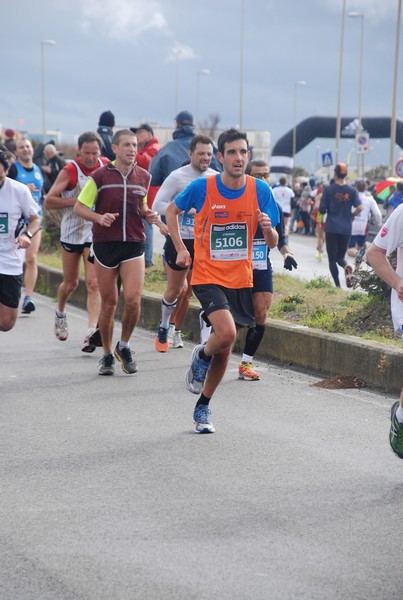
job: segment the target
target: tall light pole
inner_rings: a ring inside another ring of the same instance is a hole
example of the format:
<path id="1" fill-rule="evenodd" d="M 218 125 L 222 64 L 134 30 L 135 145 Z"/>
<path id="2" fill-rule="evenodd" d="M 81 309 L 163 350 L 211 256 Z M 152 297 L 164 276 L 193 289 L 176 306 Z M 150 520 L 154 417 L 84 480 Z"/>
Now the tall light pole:
<path id="1" fill-rule="evenodd" d="M 210 73 L 211 72 L 207 69 L 201 69 L 197 71 L 196 90 L 196 126 L 200 128 L 199 117 L 199 113 L 200 93 L 200 76 L 203 75 L 209 75 Z"/>
<path id="2" fill-rule="evenodd" d="M 293 119 L 293 126 L 292 149 L 292 164 L 293 170 L 295 167 L 295 159 L 297 143 L 296 126 L 297 128 L 297 95 L 298 87 L 305 86 L 306 82 L 302 80 L 299 80 L 294 83 L 294 96 Z"/>
<path id="3" fill-rule="evenodd" d="M 45 96 L 45 68 L 44 53 L 44 49 L 46 45 L 54 45 L 57 43 L 53 40 L 41 40 L 41 83 L 42 107 L 42 140 L 45 144 L 46 134 L 46 110 L 45 105 L 46 107 Z"/>
<path id="4" fill-rule="evenodd" d="M 244 0 L 240 0 L 240 103 L 239 126 L 240 130 L 243 130 L 243 117 L 244 83 L 244 21 Z"/>
<path id="5" fill-rule="evenodd" d="M 337 115 L 336 122 L 336 137 L 335 158 L 335 162 L 338 163 L 339 162 L 339 158 L 341 130 L 341 108 L 342 86 L 343 63 L 344 55 L 344 38 L 345 24 L 346 4 L 346 0 L 343 0 L 342 15 L 341 39 L 340 46 L 339 71 L 338 90 Z"/>
<path id="6" fill-rule="evenodd" d="M 360 18 L 360 52 L 359 75 L 359 82 L 358 105 L 358 134 L 363 130 L 362 123 L 362 99 L 363 77 L 364 35 L 364 14 L 359 12 L 352 11 L 347 13 L 347 16 L 351 18 Z M 361 154 L 357 154 L 357 158 L 358 176 L 361 177 L 363 176 L 364 160 L 364 153 L 359 153 Z"/>
<path id="7" fill-rule="evenodd" d="M 182 54 L 182 50 L 179 48 L 172 48 L 173 53 L 176 58 L 176 74 L 175 95 L 175 115 L 178 114 L 179 110 L 179 65 L 180 55 Z"/>
<path id="8" fill-rule="evenodd" d="M 397 28 L 396 31 L 395 56 L 394 67 L 393 93 L 392 104 L 391 126 L 390 141 L 389 175 L 392 175 L 394 167 L 394 149 L 396 141 L 396 108 L 397 102 L 398 80 L 399 53 L 400 41 L 400 32 L 401 16 L 402 0 L 398 0 Z"/>

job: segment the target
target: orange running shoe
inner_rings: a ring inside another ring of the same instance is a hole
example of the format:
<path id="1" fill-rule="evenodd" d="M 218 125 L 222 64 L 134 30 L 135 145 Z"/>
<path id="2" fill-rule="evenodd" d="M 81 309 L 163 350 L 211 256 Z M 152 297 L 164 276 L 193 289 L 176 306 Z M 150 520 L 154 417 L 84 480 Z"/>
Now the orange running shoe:
<path id="1" fill-rule="evenodd" d="M 251 362 L 248 362 L 242 361 L 239 366 L 239 371 L 238 378 L 242 380 L 249 381 L 255 381 L 260 380 L 260 374 L 254 370 L 253 366 Z"/>
<path id="2" fill-rule="evenodd" d="M 165 328 L 161 327 L 161 321 L 158 327 L 157 334 L 157 335 L 155 339 L 155 349 L 159 352 L 167 352 L 169 348 L 168 334 L 169 328 Z"/>

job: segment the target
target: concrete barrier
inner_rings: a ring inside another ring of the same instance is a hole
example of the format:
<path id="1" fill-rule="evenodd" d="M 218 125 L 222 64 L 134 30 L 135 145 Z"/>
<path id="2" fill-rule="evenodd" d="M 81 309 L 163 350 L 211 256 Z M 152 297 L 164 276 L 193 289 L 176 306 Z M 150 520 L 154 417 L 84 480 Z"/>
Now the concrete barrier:
<path id="1" fill-rule="evenodd" d="M 399 392 L 403 385 L 403 350 L 387 344 L 341 334 L 333 334 L 283 321 L 270 319 L 266 322 L 266 333 L 259 348 L 258 358 L 278 361 L 297 367 L 310 369 L 325 376 L 334 375 L 346 375 L 360 378 L 370 387 L 389 392 Z M 155 330 L 160 318 L 161 296 L 145 291 L 142 298 L 142 307 L 139 325 L 144 328 Z M 36 291 L 56 299 L 58 286 L 63 279 L 60 270 L 40 266 Z M 199 334 L 198 307 L 191 305 L 183 327 L 188 339 L 198 342 Z M 86 290 L 84 281 L 80 280 L 79 286 L 70 299 L 71 303 L 82 308 L 86 308 Z M 245 333 L 241 331 L 235 349 L 241 351 Z M 122 307 L 120 300 L 116 317 L 120 320 Z"/>

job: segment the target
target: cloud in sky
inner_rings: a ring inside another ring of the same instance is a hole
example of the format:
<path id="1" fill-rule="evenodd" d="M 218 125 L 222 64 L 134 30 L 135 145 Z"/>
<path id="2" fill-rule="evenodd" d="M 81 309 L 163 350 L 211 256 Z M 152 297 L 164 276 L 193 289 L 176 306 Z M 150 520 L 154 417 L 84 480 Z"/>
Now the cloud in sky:
<path id="1" fill-rule="evenodd" d="M 149 30 L 157 30 L 161 33 L 170 34 L 170 30 L 160 3 L 155 0 L 149 0 L 145 2 L 130 0 L 87 0 L 81 7 L 82 16 L 80 20 L 80 26 L 83 33 L 92 34 L 97 31 L 109 38 L 128 43 L 138 43 L 141 36 Z"/>
<path id="2" fill-rule="evenodd" d="M 187 46 L 178 42 L 174 42 L 172 46 L 171 52 L 167 55 L 166 62 L 170 62 L 175 61 L 177 57 L 181 60 L 192 60 L 200 57 L 190 46 Z"/>

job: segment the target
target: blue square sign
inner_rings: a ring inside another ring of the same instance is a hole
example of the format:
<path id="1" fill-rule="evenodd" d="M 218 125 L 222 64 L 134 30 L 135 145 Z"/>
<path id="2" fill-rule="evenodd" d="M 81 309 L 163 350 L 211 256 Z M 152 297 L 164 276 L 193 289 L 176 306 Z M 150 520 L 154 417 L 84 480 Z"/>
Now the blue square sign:
<path id="1" fill-rule="evenodd" d="M 329 167 L 333 165 L 333 159 L 332 154 L 331 152 L 327 152 L 322 154 L 322 166 L 327 167 Z"/>

